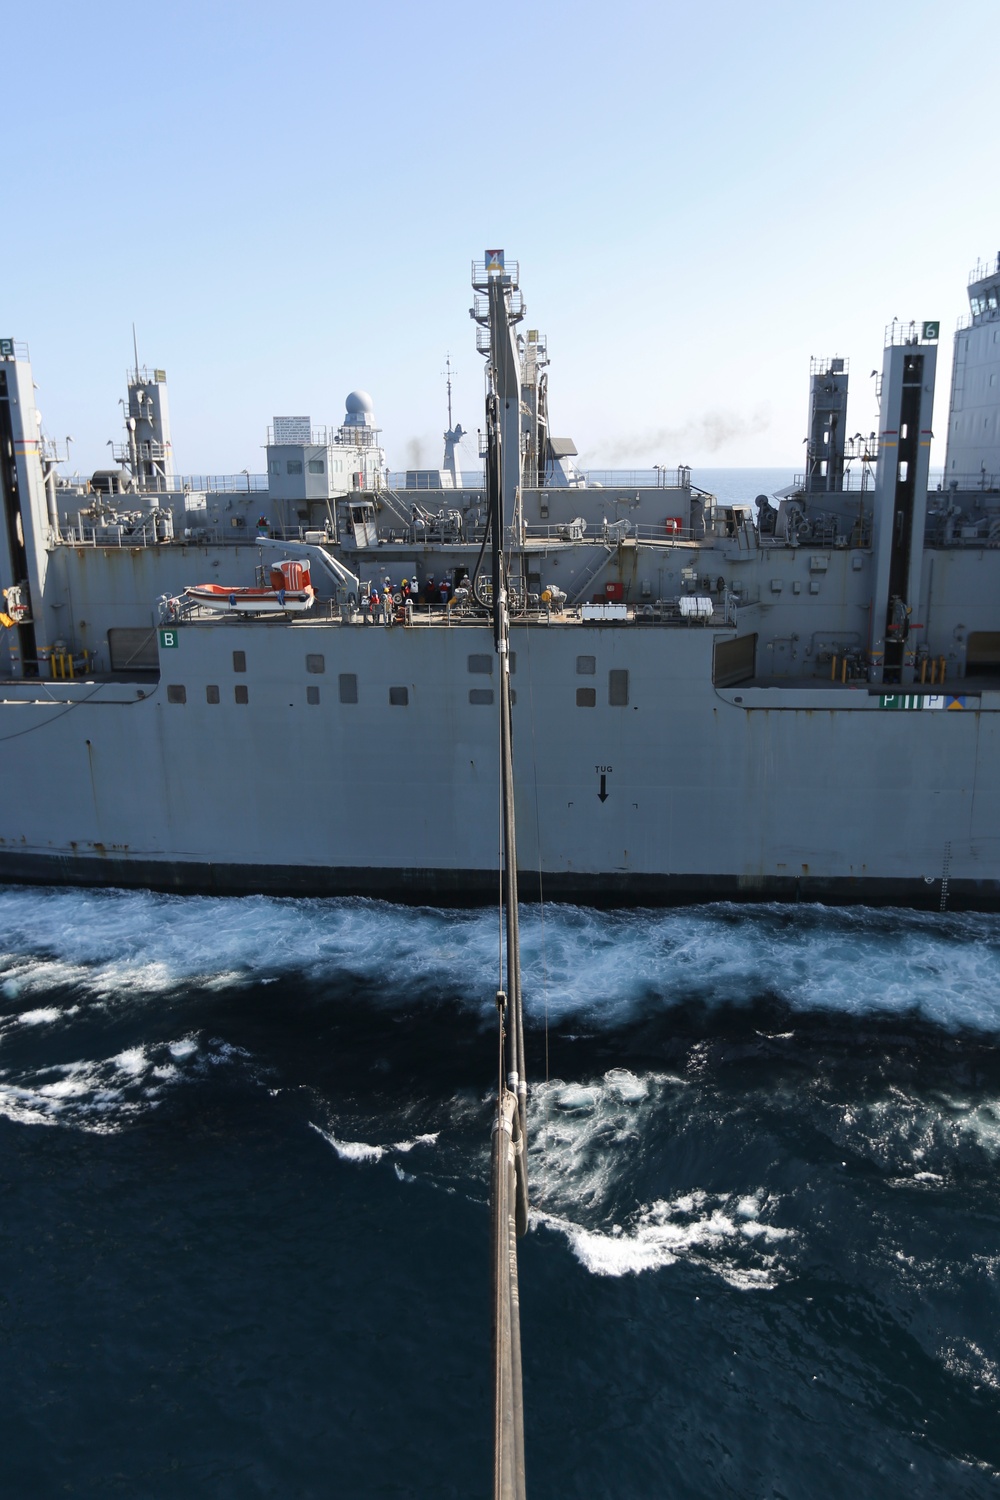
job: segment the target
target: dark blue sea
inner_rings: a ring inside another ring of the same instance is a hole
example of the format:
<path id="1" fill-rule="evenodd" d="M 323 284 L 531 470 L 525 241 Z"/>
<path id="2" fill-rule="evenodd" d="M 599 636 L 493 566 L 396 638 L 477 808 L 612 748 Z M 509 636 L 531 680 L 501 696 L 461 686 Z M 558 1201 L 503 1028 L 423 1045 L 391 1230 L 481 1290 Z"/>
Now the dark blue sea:
<path id="1" fill-rule="evenodd" d="M 0 888 L 0 1493 L 15 1498 L 486 1497 L 493 1491 L 487 1176 L 496 1048 L 497 917 L 489 911 L 408 910 L 366 901 L 234 899 Z M 1000 1484 L 1000 920 L 978 915 L 718 904 L 663 912 L 524 908 L 522 919 L 529 1024 L 532 1222 L 520 1252 L 529 1495 L 583 1500 L 997 1497 Z"/>

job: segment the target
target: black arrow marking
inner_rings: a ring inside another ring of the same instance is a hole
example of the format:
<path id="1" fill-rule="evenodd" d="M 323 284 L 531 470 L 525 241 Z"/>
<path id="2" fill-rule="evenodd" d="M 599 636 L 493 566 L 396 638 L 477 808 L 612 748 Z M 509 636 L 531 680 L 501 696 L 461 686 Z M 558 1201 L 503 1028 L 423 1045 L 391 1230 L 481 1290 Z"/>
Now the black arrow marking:
<path id="1" fill-rule="evenodd" d="M 606 789 L 606 775 L 602 774 L 600 780 L 600 789 L 598 795 L 602 803 L 608 799 L 609 794 Z"/>

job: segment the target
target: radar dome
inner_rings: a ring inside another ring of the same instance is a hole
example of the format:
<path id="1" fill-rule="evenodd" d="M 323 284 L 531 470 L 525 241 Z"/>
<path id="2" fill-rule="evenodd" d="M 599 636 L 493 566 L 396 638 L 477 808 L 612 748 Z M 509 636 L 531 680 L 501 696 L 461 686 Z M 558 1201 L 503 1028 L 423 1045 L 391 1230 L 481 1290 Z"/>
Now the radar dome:
<path id="1" fill-rule="evenodd" d="M 345 405 L 347 413 L 351 414 L 372 413 L 374 409 L 373 401 L 370 395 L 362 390 L 354 390 L 347 396 Z"/>

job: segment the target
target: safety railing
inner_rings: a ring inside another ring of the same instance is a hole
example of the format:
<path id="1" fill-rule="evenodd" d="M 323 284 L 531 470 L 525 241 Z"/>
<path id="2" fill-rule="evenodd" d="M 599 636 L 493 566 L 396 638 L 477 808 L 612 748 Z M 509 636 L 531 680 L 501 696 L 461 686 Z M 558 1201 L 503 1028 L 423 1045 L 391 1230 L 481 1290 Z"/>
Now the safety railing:
<path id="1" fill-rule="evenodd" d="M 613 546 L 619 543 L 671 543 L 696 540 L 705 534 L 704 527 L 696 533 L 693 529 L 674 526 L 672 519 L 657 524 L 608 522 L 606 526 L 600 522 L 586 522 L 581 530 L 571 522 L 539 524 L 527 524 L 524 528 L 524 539 L 529 542 L 548 541 L 586 546 Z"/>
<path id="2" fill-rule="evenodd" d="M 103 522 L 99 520 L 87 521 L 79 520 L 74 524 L 59 526 L 58 541 L 74 546 L 137 548 L 160 545 L 175 538 L 169 517 L 149 517 L 140 522 L 116 521 Z"/>
<path id="3" fill-rule="evenodd" d="M 685 488 L 690 484 L 691 470 L 685 466 L 670 468 L 663 466 L 655 466 L 649 469 L 621 470 L 592 470 L 581 471 L 588 487 L 608 489 L 623 488 L 657 488 L 664 489 Z"/>
<path id="4" fill-rule="evenodd" d="M 1000 252 L 992 262 L 977 261 L 976 266 L 969 272 L 968 284 L 972 285 L 1000 273 Z"/>
<path id="5" fill-rule="evenodd" d="M 618 470 L 578 470 L 584 487 L 608 490 L 665 489 L 683 489 L 691 485 L 691 469 L 685 466 L 671 467 L 655 466 L 648 469 Z M 484 472 L 480 469 L 472 469 L 462 466 L 462 483 L 457 489 L 439 488 L 430 480 L 421 480 L 415 485 L 407 485 L 407 474 L 415 471 L 389 471 L 386 482 L 393 490 L 428 489 L 446 496 L 462 493 L 482 492 L 485 486 Z M 539 486 L 527 484 L 526 489 L 541 489 L 554 495 L 566 493 L 580 486 L 568 485 L 551 485 Z M 438 470 L 425 471 L 436 476 Z"/>
<path id="6" fill-rule="evenodd" d="M 943 488 L 947 491 L 953 490 L 964 491 L 995 492 L 1000 490 L 1000 472 L 987 472 L 984 468 L 979 471 L 959 474 L 949 472 Z"/>
<path id="7" fill-rule="evenodd" d="M 235 475 L 189 475 L 175 476 L 172 482 L 172 488 L 184 491 L 202 491 L 216 493 L 259 493 L 268 491 L 268 476 L 264 474 L 239 473 Z"/>

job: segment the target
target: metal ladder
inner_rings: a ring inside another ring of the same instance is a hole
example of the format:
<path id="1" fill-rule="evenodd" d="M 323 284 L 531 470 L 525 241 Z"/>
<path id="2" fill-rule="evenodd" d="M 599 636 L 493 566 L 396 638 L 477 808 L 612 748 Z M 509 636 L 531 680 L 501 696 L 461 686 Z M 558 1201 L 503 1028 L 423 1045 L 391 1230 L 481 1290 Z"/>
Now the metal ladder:
<path id="1" fill-rule="evenodd" d="M 584 596 L 596 578 L 614 555 L 615 547 L 603 543 L 604 555 L 597 557 L 591 566 L 584 571 L 580 578 L 576 581 L 572 590 L 567 597 L 567 604 L 573 607 L 583 602 Z"/>

